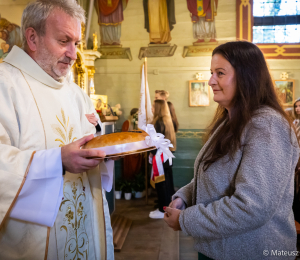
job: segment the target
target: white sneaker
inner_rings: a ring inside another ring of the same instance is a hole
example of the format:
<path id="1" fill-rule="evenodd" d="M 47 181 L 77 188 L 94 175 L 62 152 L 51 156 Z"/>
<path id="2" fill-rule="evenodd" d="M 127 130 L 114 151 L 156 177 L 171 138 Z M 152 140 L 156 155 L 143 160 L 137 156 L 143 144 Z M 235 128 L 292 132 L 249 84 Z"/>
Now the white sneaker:
<path id="1" fill-rule="evenodd" d="M 152 214 L 157 211 L 159 211 L 158 207 L 156 210 L 150 212 L 150 214 Z"/>
<path id="2" fill-rule="evenodd" d="M 158 210 L 157 211 L 153 211 L 155 212 L 149 214 L 149 217 L 153 219 L 163 219 L 164 217 L 164 213 L 163 213 Z"/>

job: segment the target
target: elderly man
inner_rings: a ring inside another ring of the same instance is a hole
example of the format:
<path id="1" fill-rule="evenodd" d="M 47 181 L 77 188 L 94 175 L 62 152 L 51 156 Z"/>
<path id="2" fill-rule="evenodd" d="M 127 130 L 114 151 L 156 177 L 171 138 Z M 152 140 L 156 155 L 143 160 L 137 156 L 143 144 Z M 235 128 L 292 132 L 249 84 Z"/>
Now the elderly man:
<path id="1" fill-rule="evenodd" d="M 111 227 L 107 204 L 102 188 L 101 175 L 106 169 L 103 161 L 91 157 L 103 158 L 105 154 L 101 151 L 79 149 L 83 144 L 92 139 L 95 132 L 95 126 L 89 122 L 85 115 L 95 113 L 93 105 L 86 94 L 75 84 L 66 80 L 66 76 L 76 57 L 76 45 L 80 42 L 81 32 L 81 22 L 84 22 L 84 12 L 75 0 L 39 0 L 28 5 L 24 11 L 22 18 L 23 50 L 15 45 L 0 67 L 0 206 L 0 259 L 98 259 L 114 259 Z"/>

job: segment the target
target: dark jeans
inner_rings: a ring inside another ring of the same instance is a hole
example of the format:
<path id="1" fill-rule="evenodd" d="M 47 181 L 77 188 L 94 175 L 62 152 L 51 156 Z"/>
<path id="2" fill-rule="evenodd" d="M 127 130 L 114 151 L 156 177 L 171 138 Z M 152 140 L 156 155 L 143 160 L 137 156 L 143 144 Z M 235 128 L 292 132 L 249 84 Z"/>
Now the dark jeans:
<path id="1" fill-rule="evenodd" d="M 170 205 L 172 195 L 176 192 L 174 190 L 173 177 L 172 170 L 172 166 L 169 165 L 169 161 L 166 161 L 166 163 L 164 163 L 164 167 L 165 181 L 158 183 L 155 184 L 155 189 L 157 190 L 158 200 L 158 205 L 159 211 L 164 212 L 163 207 L 165 206 L 169 206 L 169 203 Z"/>
<path id="2" fill-rule="evenodd" d="M 212 259 L 204 255 L 203 254 L 198 252 L 198 260 L 212 260 Z"/>

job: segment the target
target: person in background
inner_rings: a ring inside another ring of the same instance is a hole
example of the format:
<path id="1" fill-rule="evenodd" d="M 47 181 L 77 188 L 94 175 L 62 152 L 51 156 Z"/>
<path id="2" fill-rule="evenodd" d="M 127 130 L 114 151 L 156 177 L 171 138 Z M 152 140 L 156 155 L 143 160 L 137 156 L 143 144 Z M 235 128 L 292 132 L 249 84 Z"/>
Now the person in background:
<path id="1" fill-rule="evenodd" d="M 294 103 L 293 108 L 294 106 L 294 115 L 295 121 L 294 119 L 293 123 L 296 129 L 296 134 L 298 139 L 300 139 L 300 98 L 298 98 Z"/>
<path id="2" fill-rule="evenodd" d="M 297 164 L 297 165 L 295 169 L 295 189 L 294 194 L 293 209 L 295 220 L 298 222 L 300 222 L 300 157 Z M 298 98 L 294 103 L 293 108 L 294 116 L 295 120 L 293 122 L 295 129 L 298 141 L 299 144 L 300 142 L 300 98 Z"/>
<path id="3" fill-rule="evenodd" d="M 172 120 L 175 132 L 176 133 L 177 133 L 179 126 L 179 125 L 175 111 L 174 105 L 169 101 L 167 102 L 169 109 Z"/>
<path id="4" fill-rule="evenodd" d="M 156 90 L 155 93 L 155 100 L 163 100 L 167 101 L 169 97 L 169 92 L 164 90 Z"/>
<path id="5" fill-rule="evenodd" d="M 154 100 L 154 117 L 153 124 L 155 129 L 157 133 L 160 133 L 164 135 L 166 139 L 169 139 L 173 145 L 173 148 L 169 148 L 173 153 L 176 149 L 176 137 L 170 113 L 168 107 L 167 102 L 163 100 Z M 163 163 L 163 168 L 164 172 L 165 180 L 160 182 L 155 183 L 155 189 L 157 190 L 158 200 L 158 208 L 154 211 L 150 212 L 149 217 L 152 218 L 163 218 L 164 214 L 163 207 L 168 205 L 171 201 L 171 197 L 174 193 L 174 188 L 172 172 L 172 164 L 171 166 L 168 159 L 167 161 Z M 154 160 L 153 156 L 155 156 L 158 150 L 150 151 L 150 157 Z M 162 158 L 154 158 L 157 160 Z"/>
<path id="6" fill-rule="evenodd" d="M 292 252 L 296 251 L 297 236 L 292 208 L 294 193 L 294 172 L 299 156 L 299 148 L 296 136 L 289 120 L 279 103 L 267 65 L 261 50 L 255 45 L 249 42 L 237 42 L 224 43 L 214 49 L 211 62 L 211 77 L 209 82 L 214 94 L 214 101 L 219 103 L 214 119 L 208 129 L 208 139 L 196 158 L 194 179 L 190 183 L 182 188 L 173 196 L 173 200 L 166 209 L 165 220 L 170 227 L 194 238 L 194 248 L 199 252 L 198 259 L 216 259 L 231 260 L 254 259 L 275 259 L 270 250 L 283 250 L 287 252 Z M 289 254 L 283 259 L 295 260 L 295 255 Z"/>
<path id="7" fill-rule="evenodd" d="M 294 120 L 294 111 L 293 110 L 295 109 L 291 108 L 285 108 L 284 110 L 285 112 L 288 116 L 290 121 L 293 122 Z"/>
<path id="8" fill-rule="evenodd" d="M 122 126 L 122 132 L 125 132 L 133 130 L 137 130 L 138 122 L 138 113 L 139 109 L 137 108 L 133 108 L 132 110 L 131 108 L 129 119 L 124 122 Z"/>

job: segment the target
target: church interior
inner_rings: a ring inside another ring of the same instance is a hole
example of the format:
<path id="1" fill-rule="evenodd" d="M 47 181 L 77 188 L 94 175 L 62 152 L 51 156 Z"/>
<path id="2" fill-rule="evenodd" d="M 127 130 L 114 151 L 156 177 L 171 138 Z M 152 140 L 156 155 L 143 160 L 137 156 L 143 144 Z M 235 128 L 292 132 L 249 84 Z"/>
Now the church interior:
<path id="1" fill-rule="evenodd" d="M 133 0 L 76 0 L 86 12 L 86 24 L 82 26 L 82 41 L 77 47 L 77 59 L 72 68 L 69 76 L 92 100 L 103 124 L 101 133 L 121 132 L 128 119 L 128 126 L 137 129 L 138 113 L 135 109 L 140 109 L 142 76 L 148 81 L 150 104 L 155 100 L 155 90 L 166 90 L 169 95 L 168 100 L 174 104 L 179 126 L 176 136 L 177 146 L 173 163 L 173 176 L 175 191 L 191 182 L 194 175 L 194 162 L 203 144 L 203 138 L 207 127 L 212 120 L 218 105 L 214 100 L 214 95 L 208 83 L 211 76 L 211 67 L 212 51 L 221 44 L 232 41 L 241 40 L 255 43 L 263 53 L 283 107 L 292 117 L 294 103 L 300 96 L 300 0 Z M 151 259 L 170 260 L 193 260 L 199 256 L 193 247 L 193 239 L 167 227 L 163 219 L 149 219 L 149 212 L 155 210 L 156 198 L 156 191 L 150 184 L 151 165 L 146 154 L 137 155 L 129 160 L 124 157 L 114 162 L 114 183 L 112 191 L 106 194 L 109 206 L 114 237 L 115 260 Z M 20 30 L 22 13 L 30 0 L 0 0 L 0 63 L 4 60 L 14 45 L 21 47 L 21 34 Z M 131 200 L 115 193 L 122 188 L 126 189 L 126 184 L 132 192 Z M 133 178 L 141 187 L 135 192 L 132 182 Z M 296 229 L 300 235 L 300 224 Z"/>

